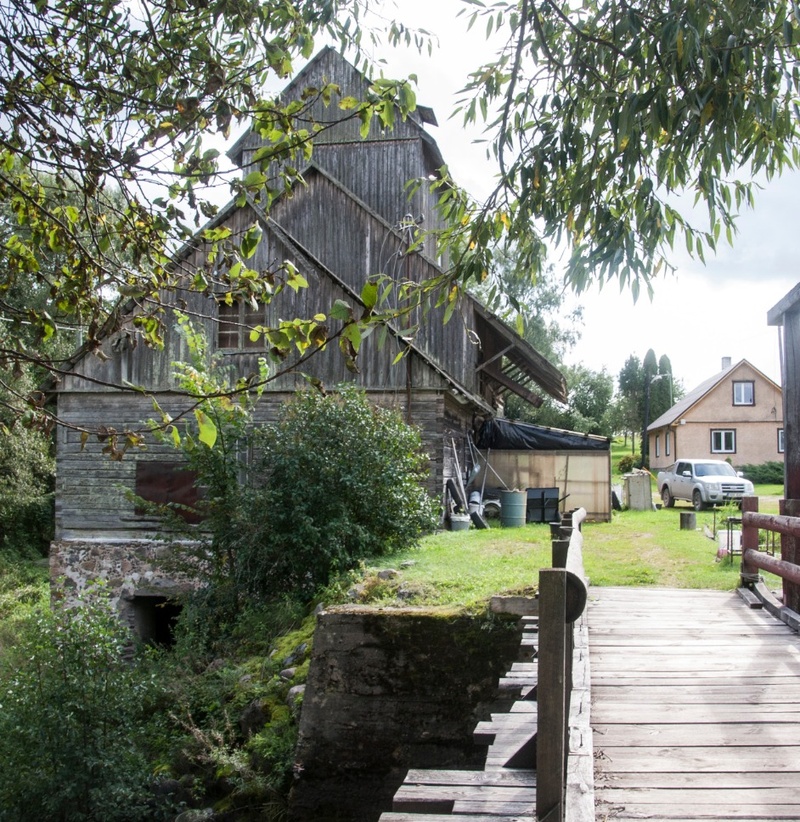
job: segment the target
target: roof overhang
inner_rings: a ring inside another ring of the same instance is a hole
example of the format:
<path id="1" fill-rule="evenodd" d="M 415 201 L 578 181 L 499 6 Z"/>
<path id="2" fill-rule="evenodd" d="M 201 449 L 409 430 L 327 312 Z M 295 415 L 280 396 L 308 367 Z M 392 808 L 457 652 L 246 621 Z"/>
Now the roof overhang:
<path id="1" fill-rule="evenodd" d="M 514 393 L 537 407 L 543 402 L 537 388 L 542 389 L 553 398 L 562 402 L 567 402 L 567 388 L 565 378 L 558 369 L 497 317 L 474 299 L 475 325 L 484 353 L 483 362 L 477 367 L 493 384 L 499 394 Z"/>

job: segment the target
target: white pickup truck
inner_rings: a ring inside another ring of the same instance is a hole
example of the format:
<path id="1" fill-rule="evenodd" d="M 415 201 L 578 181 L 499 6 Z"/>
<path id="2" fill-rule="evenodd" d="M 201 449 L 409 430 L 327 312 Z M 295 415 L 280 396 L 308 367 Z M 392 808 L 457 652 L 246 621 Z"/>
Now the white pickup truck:
<path id="1" fill-rule="evenodd" d="M 657 483 L 664 507 L 673 507 L 676 500 L 685 500 L 691 502 L 696 511 L 706 507 L 733 502 L 740 503 L 743 496 L 753 494 L 754 490 L 753 483 L 741 477 L 728 462 L 704 459 L 685 459 L 678 462 L 657 473 Z"/>

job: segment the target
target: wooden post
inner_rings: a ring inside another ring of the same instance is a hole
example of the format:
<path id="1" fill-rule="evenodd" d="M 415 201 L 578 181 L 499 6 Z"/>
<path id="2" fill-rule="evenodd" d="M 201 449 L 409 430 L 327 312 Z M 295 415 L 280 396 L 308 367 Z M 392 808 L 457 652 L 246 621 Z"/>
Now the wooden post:
<path id="1" fill-rule="evenodd" d="M 782 384 L 784 443 L 784 493 L 787 515 L 796 515 L 795 503 L 800 499 L 800 284 L 798 284 L 777 304 L 767 314 L 768 325 L 783 326 L 782 361 Z M 783 581 L 784 604 L 793 610 L 800 608 L 800 586 Z M 795 562 L 799 559 L 797 539 L 782 536 L 782 558 Z"/>
<path id="2" fill-rule="evenodd" d="M 741 585 L 746 587 L 759 582 L 758 569 L 747 561 L 746 552 L 751 549 L 758 551 L 758 527 L 748 523 L 745 514 L 750 512 L 758 513 L 758 496 L 745 496 L 742 500 L 741 510 L 742 518 L 741 571 L 740 569 Z"/>
<path id="3" fill-rule="evenodd" d="M 572 625 L 567 625 L 565 620 L 567 593 L 566 572 L 559 569 L 541 569 L 539 573 L 539 633 L 537 698 L 538 702 L 536 819 L 551 822 L 563 822 L 563 808 L 566 773 L 568 707 L 566 685 L 566 659 L 572 649 L 568 649 L 567 632 L 572 630 Z"/>
<path id="4" fill-rule="evenodd" d="M 800 564 L 800 540 L 796 536 L 789 534 L 781 534 L 781 559 L 792 564 Z M 784 578 L 782 582 L 783 598 L 783 604 L 795 612 L 800 612 L 800 587 Z M 786 498 L 780 502 L 780 513 L 787 516 L 800 517 L 800 499 Z"/>
<path id="5" fill-rule="evenodd" d="M 784 366 L 783 402 L 785 482 L 783 503 L 779 512 L 786 515 L 797 517 L 800 513 L 800 416 L 800 352 L 797 348 L 800 344 L 800 306 L 795 302 L 783 316 L 784 334 L 784 344 L 783 348 Z M 797 538 L 790 535 L 781 535 L 781 559 L 796 564 L 800 558 Z M 783 579 L 783 604 L 796 612 L 800 612 L 800 586 Z"/>
<path id="6" fill-rule="evenodd" d="M 554 539 L 552 542 L 552 567 L 560 569 L 566 568 L 567 562 L 567 558 L 570 545 L 570 539 Z"/>

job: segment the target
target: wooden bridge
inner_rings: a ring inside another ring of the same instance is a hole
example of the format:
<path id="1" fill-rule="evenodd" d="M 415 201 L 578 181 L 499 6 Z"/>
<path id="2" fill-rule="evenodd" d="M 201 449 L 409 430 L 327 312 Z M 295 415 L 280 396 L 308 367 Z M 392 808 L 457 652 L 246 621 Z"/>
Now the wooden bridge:
<path id="1" fill-rule="evenodd" d="M 595 768 L 596 819 L 701 820 L 800 820 L 800 637 L 767 611 L 750 609 L 736 593 L 666 590 L 593 588 L 588 613 Z"/>
<path id="2" fill-rule="evenodd" d="M 566 647 L 569 662 L 563 672 L 551 662 L 558 657 L 542 624 L 533 659 L 515 664 L 503 684 L 518 691 L 508 715 L 496 714 L 476 728 L 475 742 L 489 744 L 486 767 L 482 772 L 412 770 L 396 795 L 393 812 L 383 814 L 380 822 L 580 822 L 632 819 L 677 822 L 800 820 L 800 639 L 795 629 L 735 593 L 684 590 L 591 588 L 586 611 L 576 621 Z M 761 562 L 755 549 L 747 550 L 752 534 L 743 538 L 743 571 Z M 556 576 L 540 576 L 540 611 Z M 528 651 L 536 623 L 528 620 L 523 648 Z M 573 685 L 557 697 L 559 680 Z M 564 556 L 553 565 L 570 566 Z M 574 608 L 568 597 L 559 607 Z M 778 527 L 796 528 L 800 537 L 800 523 Z"/>

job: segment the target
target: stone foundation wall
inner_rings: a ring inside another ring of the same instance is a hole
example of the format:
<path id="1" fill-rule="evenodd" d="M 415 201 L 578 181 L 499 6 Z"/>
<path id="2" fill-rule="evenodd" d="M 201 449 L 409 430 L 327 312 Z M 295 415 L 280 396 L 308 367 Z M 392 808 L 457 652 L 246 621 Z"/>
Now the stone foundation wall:
<path id="1" fill-rule="evenodd" d="M 194 586 L 189 580 L 178 575 L 168 575 L 164 568 L 164 558 L 173 550 L 167 543 L 153 540 L 134 540 L 123 542 L 69 540 L 52 542 L 50 550 L 50 575 L 52 596 L 63 598 L 69 605 L 93 581 L 102 580 L 109 594 L 111 602 L 119 610 L 122 621 L 134 628 L 134 620 L 131 603 L 135 596 L 161 596 L 169 598 Z"/>
<path id="2" fill-rule="evenodd" d="M 321 612 L 315 633 L 309 676 L 304 697 L 296 762 L 297 779 L 292 795 L 290 818 L 297 822 L 377 822 L 381 812 L 391 809 L 392 798 L 410 767 L 480 769 L 487 750 L 471 742 L 475 723 L 488 718 L 497 697 L 497 682 L 517 656 L 521 634 L 516 620 L 456 616 L 415 609 L 376 610 L 349 608 Z"/>

